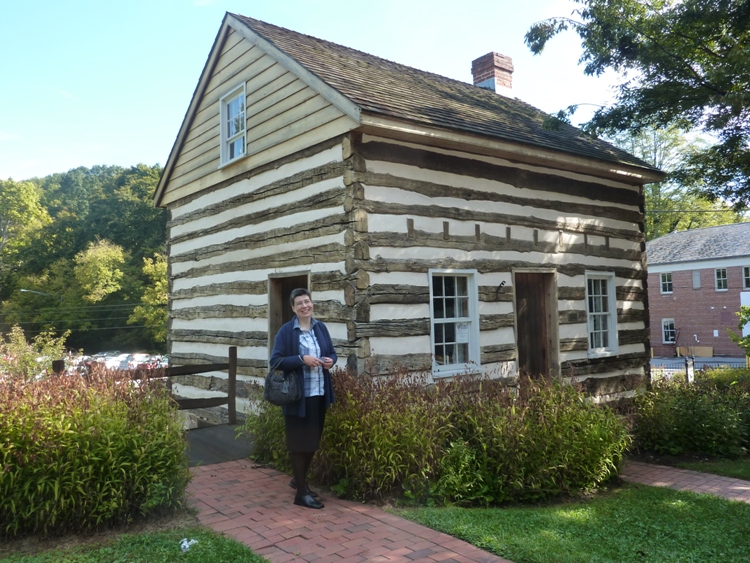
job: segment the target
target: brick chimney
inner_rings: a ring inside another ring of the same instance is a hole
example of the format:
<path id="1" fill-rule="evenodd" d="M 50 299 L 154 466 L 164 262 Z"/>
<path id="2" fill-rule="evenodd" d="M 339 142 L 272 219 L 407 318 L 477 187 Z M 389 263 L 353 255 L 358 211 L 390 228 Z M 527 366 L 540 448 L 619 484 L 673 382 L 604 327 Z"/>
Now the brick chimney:
<path id="1" fill-rule="evenodd" d="M 491 90 L 499 94 L 510 95 L 510 91 L 512 87 L 512 81 L 513 65 L 510 57 L 495 52 L 491 52 L 472 61 L 472 72 L 474 85 Z"/>

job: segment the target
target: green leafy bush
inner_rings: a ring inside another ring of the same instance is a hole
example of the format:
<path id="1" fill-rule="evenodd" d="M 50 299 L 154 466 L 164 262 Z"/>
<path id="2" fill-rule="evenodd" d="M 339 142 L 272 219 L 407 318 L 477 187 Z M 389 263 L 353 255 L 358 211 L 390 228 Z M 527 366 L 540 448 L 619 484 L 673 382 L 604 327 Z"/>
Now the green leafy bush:
<path id="1" fill-rule="evenodd" d="M 337 399 L 328 413 L 321 449 L 312 466 L 313 478 L 346 496 L 362 499 L 402 494 L 422 501 L 482 505 L 494 504 L 510 500 L 529 500 L 589 489 L 615 475 L 630 438 L 622 421 L 612 410 L 590 403 L 577 388 L 556 382 L 523 380 L 518 394 L 497 380 L 467 376 L 427 386 L 426 376 L 401 373 L 375 379 L 339 371 L 333 376 Z M 257 458 L 273 463 L 286 458 L 280 410 L 262 402 L 257 416 L 249 418 L 244 428 L 254 433 Z"/>
<path id="2" fill-rule="evenodd" d="M 40 374 L 52 373 L 52 361 L 62 359 L 65 351 L 65 342 L 71 331 L 65 331 L 61 336 L 57 337 L 54 331 L 44 331 L 34 337 L 31 341 L 27 342 L 23 329 L 16 324 L 7 335 L 0 334 L 0 377 L 10 377 L 24 379 L 31 379 Z"/>
<path id="3" fill-rule="evenodd" d="M 355 377 L 344 370 L 333 375 L 337 399 L 327 416 L 321 451 L 313 468 L 316 478 L 325 483 L 338 484 L 342 493 L 355 498 L 377 498 L 394 493 L 403 488 L 411 495 L 423 495 L 430 480 L 435 478 L 439 459 L 450 435 L 447 405 L 439 387 L 426 387 L 425 376 L 402 373 L 376 379 L 366 376 Z"/>
<path id="4" fill-rule="evenodd" d="M 551 380 L 522 378 L 517 396 L 498 381 L 481 381 L 481 388 L 474 393 L 461 390 L 469 381 L 459 381 L 448 384 L 455 388 L 449 394 L 453 403 L 450 415 L 455 434 L 463 440 L 474 454 L 482 482 L 487 489 L 481 496 L 488 504 L 514 500 L 531 500 L 593 488 L 616 474 L 630 439 L 624 424 L 610 408 L 594 405 L 577 387 Z M 455 490 L 444 488 L 440 480 L 436 493 L 438 497 L 451 502 L 461 501 Z"/>
<path id="5" fill-rule="evenodd" d="M 185 439 L 177 418 L 174 404 L 163 385 L 145 380 L 139 385 L 129 380 L 118 380 L 116 374 L 104 373 L 89 378 L 56 376 L 29 382 L 11 378 L 0 379 L 0 535 L 15 536 L 27 533 L 51 534 L 66 531 L 85 531 L 109 524 L 120 523 L 162 508 L 180 505 L 189 475 L 185 455 Z"/>
<path id="6" fill-rule="evenodd" d="M 640 448 L 662 454 L 679 455 L 685 453 L 691 453 L 733 458 L 743 455 L 750 441 L 750 430 L 748 412 L 750 397 L 745 387 L 728 384 L 725 374 L 717 373 L 713 375 L 705 374 L 692 385 L 678 380 L 654 382 L 651 390 L 636 398 L 634 434 L 636 445 Z"/>

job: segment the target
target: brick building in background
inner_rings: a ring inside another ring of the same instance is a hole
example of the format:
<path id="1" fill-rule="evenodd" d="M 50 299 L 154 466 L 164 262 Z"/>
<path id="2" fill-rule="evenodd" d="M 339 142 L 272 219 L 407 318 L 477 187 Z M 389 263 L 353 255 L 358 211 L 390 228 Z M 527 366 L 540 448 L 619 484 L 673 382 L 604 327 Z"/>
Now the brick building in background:
<path id="1" fill-rule="evenodd" d="M 736 315 L 742 305 L 750 306 L 750 222 L 727 225 L 672 233 L 647 242 L 648 276 L 648 292 L 650 315 L 651 345 L 655 356 L 670 357 L 675 355 L 679 346 L 682 352 L 700 356 L 722 355 L 743 357 L 744 351 L 731 341 L 726 329 L 737 331 L 738 319 Z"/>

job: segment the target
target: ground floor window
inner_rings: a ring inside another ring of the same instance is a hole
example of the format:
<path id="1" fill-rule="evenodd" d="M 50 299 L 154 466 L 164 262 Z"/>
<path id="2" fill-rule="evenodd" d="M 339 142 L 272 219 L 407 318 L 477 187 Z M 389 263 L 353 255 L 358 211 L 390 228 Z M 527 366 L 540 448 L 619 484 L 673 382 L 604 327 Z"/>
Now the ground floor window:
<path id="1" fill-rule="evenodd" d="M 589 355 L 611 355 L 617 353 L 617 314 L 615 294 L 615 279 L 613 273 L 588 272 L 586 276 L 586 290 L 587 322 L 589 338 Z"/>
<path id="2" fill-rule="evenodd" d="M 747 266 L 743 267 L 743 288 L 746 289 L 750 289 L 750 266 Z"/>
<path id="3" fill-rule="evenodd" d="M 674 319 L 662 319 L 662 340 L 664 344 L 674 344 L 676 341 L 676 335 L 675 324 Z"/>
<path id="4" fill-rule="evenodd" d="M 430 270 L 431 334 L 433 357 L 433 373 L 446 375 L 463 372 L 470 368 L 471 364 L 479 365 L 479 323 L 478 316 L 476 270 Z"/>

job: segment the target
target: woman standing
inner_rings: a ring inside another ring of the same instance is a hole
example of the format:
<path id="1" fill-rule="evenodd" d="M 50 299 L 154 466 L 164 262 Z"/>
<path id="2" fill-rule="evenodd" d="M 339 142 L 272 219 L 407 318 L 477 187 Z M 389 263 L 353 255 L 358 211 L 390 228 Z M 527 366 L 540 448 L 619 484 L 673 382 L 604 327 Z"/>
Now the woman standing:
<path id="1" fill-rule="evenodd" d="M 296 488 L 294 504 L 310 508 L 320 509 L 325 506 L 315 498 L 317 494 L 311 491 L 307 484 L 307 475 L 314 453 L 318 449 L 324 425 L 326 410 L 335 399 L 329 371 L 336 362 L 337 358 L 328 330 L 324 323 L 313 318 L 313 304 L 310 292 L 302 287 L 291 291 L 290 302 L 296 317 L 281 327 L 277 334 L 270 362 L 272 366 L 277 366 L 286 373 L 298 377 L 304 393 L 298 402 L 282 407 L 285 420 L 286 444 L 291 457 L 294 477 L 290 486 Z"/>

